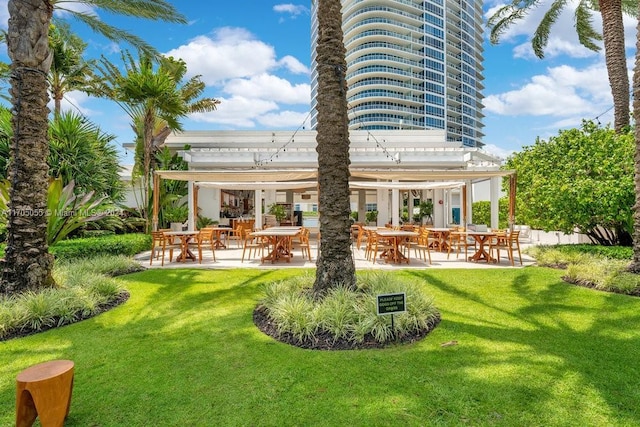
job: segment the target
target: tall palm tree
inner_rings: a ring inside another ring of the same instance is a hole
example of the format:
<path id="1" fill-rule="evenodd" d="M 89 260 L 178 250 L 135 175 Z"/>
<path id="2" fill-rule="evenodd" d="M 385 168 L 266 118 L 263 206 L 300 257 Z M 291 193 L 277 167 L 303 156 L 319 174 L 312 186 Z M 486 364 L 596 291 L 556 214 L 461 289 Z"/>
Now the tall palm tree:
<path id="1" fill-rule="evenodd" d="M 141 49 L 156 53 L 155 49 L 136 36 L 107 24 L 94 14 L 68 9 L 66 5 L 76 3 L 118 14 L 155 20 L 185 23 L 185 19 L 171 4 L 163 0 L 8 0 L 9 24 L 6 36 L 9 56 L 11 60 L 11 85 L 13 137 L 11 141 L 11 160 L 9 168 L 10 200 L 8 209 L 7 242 L 4 259 L 0 264 L 2 271 L 0 293 L 10 294 L 51 285 L 55 282 L 52 277 L 53 259 L 47 248 L 47 219 L 46 215 L 48 179 L 47 157 L 49 153 L 48 140 L 48 86 L 47 77 L 53 60 L 49 47 L 49 31 L 54 9 L 65 10 L 72 19 L 76 19 L 114 41 L 126 41 Z"/>
<path id="2" fill-rule="evenodd" d="M 345 49 L 343 42 L 341 0 L 317 0 L 318 34 L 316 52 L 318 67 L 318 113 L 317 136 L 318 170 L 318 205 L 321 241 L 321 250 L 317 262 L 316 279 L 312 291 L 318 296 L 324 295 L 330 289 L 340 285 L 355 287 L 355 267 L 352 256 L 350 242 L 349 137 L 346 93 L 347 89 L 345 76 L 346 72 Z"/>
<path id="3" fill-rule="evenodd" d="M 628 270 L 640 275 L 640 125 L 640 87 L 640 15 L 638 18 L 637 30 L 636 51 L 633 78 L 633 108 L 634 120 L 636 124 L 635 129 L 635 145 L 634 164 L 635 172 L 634 176 L 635 192 L 635 201 L 633 219 L 634 219 L 633 242 L 633 258 Z"/>
<path id="4" fill-rule="evenodd" d="M 50 47 L 53 58 L 49 75 L 50 94 L 54 102 L 54 115 L 59 117 L 61 110 L 61 103 L 65 93 L 74 90 L 82 90 L 86 88 L 93 76 L 93 68 L 95 65 L 95 60 L 85 60 L 82 55 L 87 45 L 81 38 L 71 32 L 69 25 L 64 22 L 60 22 L 56 25 L 51 27 L 49 33 Z"/>
<path id="5" fill-rule="evenodd" d="M 580 0 L 575 12 L 575 26 L 580 43 L 587 48 L 597 52 L 600 48 L 597 42 L 603 40 L 607 70 L 614 103 L 614 129 L 618 132 L 629 126 L 630 117 L 629 102 L 630 89 L 626 63 L 624 36 L 623 13 L 632 16 L 637 16 L 638 8 L 638 1 L 624 0 Z M 491 30 L 490 39 L 492 44 L 497 44 L 502 34 L 511 26 L 541 4 L 540 0 L 513 0 L 511 4 L 507 4 L 499 9 L 488 19 L 487 26 Z M 566 0 L 554 0 L 537 28 L 531 41 L 534 52 L 540 58 L 544 58 L 544 50 L 548 42 L 551 28 L 568 3 Z M 599 11 L 602 18 L 603 32 L 601 36 L 592 26 L 592 11 Z"/>
<path id="6" fill-rule="evenodd" d="M 137 168 L 142 171 L 144 217 L 148 220 L 148 206 L 154 153 L 171 131 L 183 129 L 179 120 L 191 113 L 213 111 L 220 102 L 216 99 L 201 96 L 205 88 L 200 76 L 195 76 L 185 82 L 183 80 L 187 71 L 186 63 L 182 60 L 169 57 L 154 57 L 141 53 L 138 61 L 126 50 L 122 55 L 125 70 L 124 74 L 118 66 L 103 58 L 98 68 L 103 76 L 95 90 L 95 94 L 111 99 L 119 104 L 132 120 L 132 127 L 139 135 L 138 139 L 142 144 L 143 158 L 142 167 Z"/>

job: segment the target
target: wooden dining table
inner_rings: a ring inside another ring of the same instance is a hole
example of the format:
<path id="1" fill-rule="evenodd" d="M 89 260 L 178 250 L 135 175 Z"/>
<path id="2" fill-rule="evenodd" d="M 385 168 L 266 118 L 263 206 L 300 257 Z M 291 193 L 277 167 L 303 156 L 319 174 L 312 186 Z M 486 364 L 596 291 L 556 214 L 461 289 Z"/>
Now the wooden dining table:
<path id="1" fill-rule="evenodd" d="M 437 250 L 443 252 L 448 252 L 449 242 L 448 244 L 449 234 L 453 231 L 451 228 L 441 227 L 427 227 L 428 230 L 434 234 L 435 240 L 432 249 Z"/>
<path id="2" fill-rule="evenodd" d="M 481 261 L 485 261 L 488 263 L 493 261 L 490 254 L 486 248 L 485 248 L 490 240 L 491 239 L 497 236 L 497 232 L 483 231 L 471 231 L 469 230 L 465 232 L 462 232 L 468 236 L 473 237 L 477 244 L 477 248 L 475 253 L 469 257 L 469 261 L 479 262 Z"/>
<path id="3" fill-rule="evenodd" d="M 179 238 L 181 243 L 181 250 L 180 254 L 176 258 L 176 262 L 183 262 L 187 260 L 191 260 L 195 261 L 197 258 L 189 248 L 189 244 L 192 239 L 199 234 L 199 231 L 189 230 L 185 231 L 168 231 L 164 232 L 164 235 Z"/>
<path id="4" fill-rule="evenodd" d="M 413 238 L 417 238 L 419 234 L 416 232 L 403 230 L 383 229 L 378 229 L 374 232 L 380 237 L 388 239 L 392 243 L 392 248 L 389 253 L 383 254 L 386 260 L 397 264 L 404 263 L 409 263 L 409 257 L 403 254 L 400 248 L 400 244 L 404 239 Z"/>
<path id="5" fill-rule="evenodd" d="M 213 245 L 215 249 L 226 249 L 226 245 L 222 237 L 223 233 L 229 233 L 233 231 L 233 229 L 229 227 L 209 227 L 213 232 L 212 237 L 213 241 Z"/>
<path id="6" fill-rule="evenodd" d="M 291 244 L 291 239 L 299 234 L 302 228 L 297 226 L 277 226 L 253 232 L 251 235 L 257 237 L 264 237 L 269 239 L 270 252 L 266 256 L 262 257 L 262 262 L 269 261 L 272 263 L 285 259 L 289 263 L 292 257 Z"/>

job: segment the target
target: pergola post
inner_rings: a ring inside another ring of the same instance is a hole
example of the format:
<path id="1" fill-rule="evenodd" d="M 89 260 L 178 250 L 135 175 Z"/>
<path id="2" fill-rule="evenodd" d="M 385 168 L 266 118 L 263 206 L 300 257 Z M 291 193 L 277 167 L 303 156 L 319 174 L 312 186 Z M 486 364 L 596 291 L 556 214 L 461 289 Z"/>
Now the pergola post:
<path id="1" fill-rule="evenodd" d="M 152 231 L 158 231 L 158 220 L 159 202 L 159 198 L 160 176 L 154 171 L 153 178 L 153 194 L 152 217 Z"/>
<path id="2" fill-rule="evenodd" d="M 193 227 L 189 227 L 190 230 L 195 230 L 197 226 L 198 214 L 198 201 L 199 191 L 200 187 L 196 184 L 194 184 L 193 189 L 193 215 L 192 217 Z"/>
<path id="3" fill-rule="evenodd" d="M 513 230 L 515 223 L 516 196 L 516 191 L 517 177 L 515 172 L 509 176 L 509 214 L 508 221 L 510 230 Z"/>

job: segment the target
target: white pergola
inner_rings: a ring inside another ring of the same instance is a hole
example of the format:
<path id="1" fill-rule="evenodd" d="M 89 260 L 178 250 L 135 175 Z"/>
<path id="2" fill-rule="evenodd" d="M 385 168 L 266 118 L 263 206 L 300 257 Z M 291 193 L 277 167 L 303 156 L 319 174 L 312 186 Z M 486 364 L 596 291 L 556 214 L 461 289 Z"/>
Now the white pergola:
<path id="1" fill-rule="evenodd" d="M 479 148 L 462 146 L 458 143 L 447 142 L 444 130 L 349 130 L 350 184 L 351 189 L 364 193 L 375 189 L 378 203 L 391 208 L 390 220 L 394 224 L 399 224 L 400 191 L 432 189 L 440 194 L 447 189 L 459 189 L 461 196 L 461 220 L 467 221 L 467 207 L 471 206 L 472 191 L 466 191 L 475 183 L 490 181 L 492 227 L 498 227 L 498 203 L 501 179 L 508 176 L 511 181 L 511 200 L 515 189 L 515 171 L 501 170 L 501 160 Z M 198 204 L 198 189 L 203 188 L 222 190 L 253 190 L 255 194 L 254 207 L 262 206 L 262 196 L 278 191 L 317 190 L 317 169 L 316 132 L 312 130 L 290 131 L 188 131 L 171 134 L 164 144 L 174 152 L 178 152 L 188 164 L 189 171 L 155 171 L 154 182 L 156 189 L 160 179 L 173 179 L 187 181 L 189 190 L 190 226 L 194 227 Z M 261 209 L 255 209 L 256 225 L 261 223 Z M 154 204 L 154 227 L 157 223 L 157 200 Z M 446 205 L 441 207 L 443 213 Z"/>

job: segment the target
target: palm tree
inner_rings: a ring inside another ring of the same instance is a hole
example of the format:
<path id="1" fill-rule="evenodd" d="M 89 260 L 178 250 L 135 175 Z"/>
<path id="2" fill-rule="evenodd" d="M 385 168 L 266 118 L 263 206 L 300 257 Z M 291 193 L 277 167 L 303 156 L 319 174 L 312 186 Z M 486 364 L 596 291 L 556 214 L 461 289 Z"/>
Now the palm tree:
<path id="1" fill-rule="evenodd" d="M 313 288 L 314 293 L 321 297 L 330 289 L 340 285 L 355 287 L 355 267 L 351 252 L 350 237 L 349 144 L 349 137 L 346 94 L 347 90 L 345 75 L 346 71 L 345 50 L 343 42 L 341 0 L 317 0 L 318 34 L 316 49 L 316 55 L 318 66 L 318 113 L 317 136 L 318 170 L 318 205 L 321 241 L 321 250 L 317 262 L 316 279 Z"/>
<path id="2" fill-rule="evenodd" d="M 67 4 L 80 4 L 112 13 L 155 20 L 186 23 L 185 18 L 169 3 L 163 0 L 9 0 L 8 9 L 10 18 L 6 37 L 11 66 L 11 88 L 13 137 L 11 141 L 11 161 L 9 166 L 10 200 L 8 209 L 7 242 L 4 259 L 0 264 L 2 271 L 1 293 L 11 294 L 55 284 L 52 276 L 53 258 L 47 249 L 47 219 L 46 215 L 48 179 L 47 157 L 49 153 L 48 138 L 48 76 L 53 58 L 49 48 L 49 31 L 54 9 L 65 10 L 72 19 L 76 19 L 114 41 L 126 41 L 143 50 L 154 54 L 156 50 L 136 36 L 107 24 L 96 15 L 67 8 Z"/>
<path id="3" fill-rule="evenodd" d="M 575 13 L 575 26 L 580 43 L 587 48 L 594 51 L 599 51 L 598 41 L 603 40 L 607 70 L 614 103 L 614 128 L 616 132 L 621 132 L 624 128 L 629 126 L 630 115 L 629 106 L 629 79 L 627 74 L 623 19 L 623 13 L 637 17 L 638 7 L 637 1 L 623 0 L 583 0 L 578 3 Z M 491 29 L 490 40 L 492 44 L 497 44 L 502 34 L 513 24 L 524 17 L 534 8 L 540 5 L 540 0 L 513 0 L 511 4 L 507 4 L 499 9 L 488 19 L 487 26 Z M 536 56 L 543 59 L 551 28 L 567 4 L 566 0 L 554 0 L 536 30 L 531 43 Z M 601 36 L 592 26 L 592 14 L 594 10 L 600 12 L 602 19 L 603 33 Z"/>
<path id="4" fill-rule="evenodd" d="M 183 129 L 179 120 L 191 113 L 214 111 L 219 102 L 216 98 L 200 98 L 206 86 L 201 80 L 201 76 L 195 76 L 183 83 L 187 70 L 186 64 L 183 60 L 170 57 L 157 57 L 158 68 L 152 56 L 141 53 L 137 62 L 130 53 L 125 51 L 121 56 L 125 67 L 125 73 L 121 72 L 119 67 L 103 58 L 98 68 L 103 76 L 95 90 L 95 94 L 111 99 L 119 104 L 132 120 L 132 128 L 138 133 L 138 139 L 142 145 L 143 157 L 142 167 L 137 167 L 142 173 L 144 218 L 148 221 L 148 210 L 151 179 L 154 153 L 162 144 L 171 131 Z"/>
<path id="5" fill-rule="evenodd" d="M 49 33 L 50 47 L 53 57 L 51 68 L 49 74 L 49 82 L 51 97 L 54 102 L 54 115 L 59 117 L 61 109 L 61 102 L 66 92 L 74 90 L 84 90 L 87 86 L 93 77 L 93 67 L 96 65 L 94 60 L 85 61 L 82 55 L 87 45 L 81 38 L 71 32 L 68 23 L 61 22 L 51 27 Z"/>
<path id="6" fill-rule="evenodd" d="M 635 191 L 635 201 L 633 219 L 634 219 L 633 240 L 633 258 L 628 270 L 640 275 L 640 126 L 637 125 L 640 123 L 640 15 L 638 18 L 637 30 L 636 51 L 633 79 L 633 108 L 634 120 L 636 124 L 635 129 L 635 146 L 634 165 L 635 173 L 634 177 Z"/>

